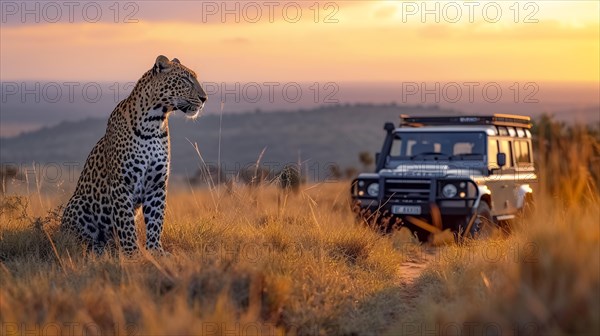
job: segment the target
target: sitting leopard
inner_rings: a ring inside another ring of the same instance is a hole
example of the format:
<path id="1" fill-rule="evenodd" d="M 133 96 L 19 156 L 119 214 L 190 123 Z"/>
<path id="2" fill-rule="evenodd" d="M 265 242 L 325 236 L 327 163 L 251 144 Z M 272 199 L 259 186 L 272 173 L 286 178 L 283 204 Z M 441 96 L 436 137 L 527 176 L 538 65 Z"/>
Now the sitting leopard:
<path id="1" fill-rule="evenodd" d="M 153 68 L 145 73 L 137 83 L 129 96 L 118 104 L 109 118 L 105 134 L 96 144 L 87 159 L 73 195 L 65 208 L 61 226 L 76 233 L 95 253 L 102 253 L 108 243 L 118 243 L 127 255 L 138 249 L 135 225 L 135 213 L 141 206 L 146 226 L 146 249 L 163 253 L 160 239 L 163 226 L 167 181 L 169 176 L 170 149 L 167 117 L 174 111 L 180 111 L 190 118 L 195 118 L 203 108 L 207 97 L 194 72 L 183 65 L 176 59 L 171 60 L 161 55 L 156 60 Z"/>

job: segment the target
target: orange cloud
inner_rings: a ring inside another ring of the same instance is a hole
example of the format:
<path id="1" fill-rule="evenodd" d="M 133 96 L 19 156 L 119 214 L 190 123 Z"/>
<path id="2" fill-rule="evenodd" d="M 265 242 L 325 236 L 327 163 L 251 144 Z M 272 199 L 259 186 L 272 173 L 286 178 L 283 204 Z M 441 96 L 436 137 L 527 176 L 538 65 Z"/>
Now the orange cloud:
<path id="1" fill-rule="evenodd" d="M 176 14 L 168 14 L 171 20 L 143 20 L 132 24 L 98 23 L 68 23 L 25 25 L 4 25 L 1 30 L 0 64 L 2 80 L 59 80 L 126 81 L 135 80 L 150 67 L 156 55 L 165 54 L 169 57 L 177 57 L 188 66 L 197 69 L 203 80 L 216 81 L 374 81 L 433 80 L 580 81 L 600 82 L 598 21 L 573 24 L 552 19 L 545 19 L 536 24 L 486 23 L 460 24 L 415 23 L 405 24 L 397 20 L 395 2 L 360 3 L 349 6 L 342 2 L 335 17 L 339 23 L 314 22 L 308 16 L 297 23 L 264 21 L 253 24 L 202 24 L 190 19 L 196 13 L 189 7 L 190 12 L 181 14 L 186 19 L 176 20 Z"/>

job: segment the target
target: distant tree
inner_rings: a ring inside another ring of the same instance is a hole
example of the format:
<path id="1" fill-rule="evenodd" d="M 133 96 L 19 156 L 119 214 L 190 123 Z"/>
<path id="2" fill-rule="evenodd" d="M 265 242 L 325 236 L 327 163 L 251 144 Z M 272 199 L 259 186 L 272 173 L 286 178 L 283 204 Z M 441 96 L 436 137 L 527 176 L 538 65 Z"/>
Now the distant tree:
<path id="1" fill-rule="evenodd" d="M 194 185 L 207 185 L 211 186 L 229 182 L 227 181 L 226 175 L 222 169 L 216 165 L 206 165 L 206 166 L 198 170 L 194 176 L 190 179 L 190 183 Z"/>
<path id="2" fill-rule="evenodd" d="M 279 175 L 279 183 L 280 187 L 286 191 L 298 192 L 302 183 L 302 179 L 301 175 L 300 170 L 296 164 L 290 164 L 285 166 L 282 170 Z"/>
<path id="3" fill-rule="evenodd" d="M 351 179 L 355 178 L 358 174 L 358 170 L 354 167 L 347 167 L 344 172 L 346 179 Z"/>
<path id="4" fill-rule="evenodd" d="M 343 176 L 343 173 L 340 167 L 336 164 L 333 164 L 328 166 L 328 179 L 336 180 L 340 180 Z"/>
<path id="5" fill-rule="evenodd" d="M 0 194 L 3 194 L 6 190 L 7 182 L 14 180 L 24 180 L 24 175 L 20 172 L 18 168 L 10 165 L 2 165 L 0 168 Z"/>
<path id="6" fill-rule="evenodd" d="M 262 184 L 273 179 L 273 172 L 266 168 L 260 166 L 252 165 L 247 167 L 246 167 L 239 170 L 237 176 L 238 174 L 239 181 L 250 186 L 254 186 Z"/>
<path id="7" fill-rule="evenodd" d="M 556 147 L 561 141 L 568 131 L 566 123 L 556 121 L 553 117 L 547 114 L 542 114 L 534 123 L 532 130 L 534 137 L 534 143 L 543 147 L 539 147 L 545 151 L 553 149 L 552 147 Z"/>
<path id="8" fill-rule="evenodd" d="M 534 120 L 532 131 L 534 146 L 535 160 L 539 175 L 546 180 L 544 184 L 552 194 L 572 195 L 571 199 L 579 199 L 572 194 L 574 181 L 580 180 L 582 185 L 587 185 L 600 191 L 600 142 L 600 135 L 598 126 L 567 123 L 555 120 L 551 115 L 544 114 Z M 562 182 L 560 177 L 567 176 L 571 177 L 568 184 Z"/>
<path id="9" fill-rule="evenodd" d="M 366 151 L 364 151 L 359 153 L 359 160 L 363 166 L 364 170 L 369 170 L 369 168 L 373 165 L 374 161 L 374 157 L 373 156 L 370 152 Z"/>

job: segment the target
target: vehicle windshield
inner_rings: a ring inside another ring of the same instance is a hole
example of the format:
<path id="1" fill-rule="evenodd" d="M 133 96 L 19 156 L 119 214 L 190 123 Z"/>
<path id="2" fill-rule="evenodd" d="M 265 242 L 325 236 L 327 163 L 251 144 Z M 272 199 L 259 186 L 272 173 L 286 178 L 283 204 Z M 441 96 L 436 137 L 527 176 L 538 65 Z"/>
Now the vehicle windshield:
<path id="1" fill-rule="evenodd" d="M 486 152 L 485 140 L 487 136 L 482 132 L 398 132 L 394 134 L 394 139 L 388 161 L 425 160 L 446 160 L 450 161 L 459 160 L 471 160 L 482 161 Z"/>

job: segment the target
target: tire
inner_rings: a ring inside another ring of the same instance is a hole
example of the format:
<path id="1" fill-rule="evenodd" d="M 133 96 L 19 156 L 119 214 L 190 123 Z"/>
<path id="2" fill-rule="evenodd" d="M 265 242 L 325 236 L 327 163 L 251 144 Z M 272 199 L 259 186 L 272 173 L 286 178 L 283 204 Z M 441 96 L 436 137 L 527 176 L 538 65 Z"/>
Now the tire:
<path id="1" fill-rule="evenodd" d="M 482 200 L 479 205 L 476 213 L 476 217 L 467 236 L 476 239 L 485 239 L 493 237 L 499 234 L 501 230 L 497 223 L 493 219 L 490 208 L 488 203 Z M 468 221 L 466 221 L 464 230 L 468 224 Z"/>

